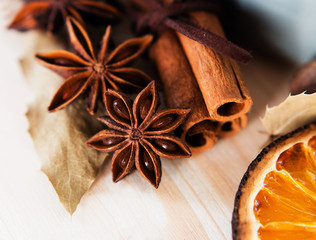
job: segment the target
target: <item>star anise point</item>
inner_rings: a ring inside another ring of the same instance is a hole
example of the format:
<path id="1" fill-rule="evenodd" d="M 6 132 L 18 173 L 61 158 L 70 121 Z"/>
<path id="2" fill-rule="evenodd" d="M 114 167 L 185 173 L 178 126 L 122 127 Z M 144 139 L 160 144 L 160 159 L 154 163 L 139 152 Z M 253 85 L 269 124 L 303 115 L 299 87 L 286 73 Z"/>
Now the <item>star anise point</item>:
<path id="1" fill-rule="evenodd" d="M 84 25 L 84 21 L 81 15 L 83 13 L 93 14 L 94 18 L 96 16 L 104 19 L 113 20 L 120 19 L 124 18 L 123 14 L 115 8 L 107 4 L 100 1 L 92 0 L 45 0 L 47 1 L 39 0 L 34 0 L 25 4 L 22 8 L 16 15 L 7 28 L 16 29 L 22 31 L 27 31 L 33 29 L 44 29 L 51 33 L 56 32 L 60 26 L 62 26 L 61 22 L 65 22 L 67 17 L 71 16 L 83 25 Z"/>
<path id="2" fill-rule="evenodd" d="M 133 103 L 130 100 L 127 96 L 119 92 L 112 90 L 108 90 L 105 95 L 105 104 L 109 117 L 98 118 L 112 130 L 109 132 L 103 132 L 104 135 L 97 134 L 88 141 L 89 145 L 96 149 L 111 150 L 116 149 L 113 155 L 112 164 L 113 181 L 116 182 L 124 177 L 136 168 L 146 180 L 150 182 L 157 189 L 161 179 L 161 166 L 160 157 L 177 158 L 190 157 L 191 153 L 187 146 L 178 138 L 169 133 L 182 123 L 189 111 L 185 109 L 174 109 L 157 111 L 159 98 L 155 83 L 151 82 L 147 87 L 138 94 Z M 115 131 L 118 135 L 112 135 Z M 115 147 L 111 144 L 116 142 Z M 103 142 L 99 142 L 102 137 Z M 116 138 L 115 142 L 112 138 Z"/>
<path id="3" fill-rule="evenodd" d="M 59 110 L 65 107 L 81 96 L 85 96 L 88 101 L 88 112 L 93 115 L 97 106 L 97 100 L 101 98 L 105 99 L 105 93 L 108 88 L 113 88 L 120 91 L 126 89 L 135 90 L 142 89 L 151 81 L 150 77 L 143 72 L 139 70 L 132 68 L 126 66 L 143 53 L 150 43 L 147 38 L 141 37 L 128 40 L 121 44 L 109 54 L 108 51 L 108 40 L 110 36 L 110 27 L 107 28 L 103 39 L 101 48 L 98 54 L 95 53 L 88 35 L 78 21 L 68 16 L 67 21 L 67 25 L 72 44 L 76 53 L 72 53 L 62 50 L 45 53 L 40 53 L 36 54 L 36 59 L 43 65 L 65 78 L 67 78 L 57 91 L 54 96 L 49 107 L 50 112 L 53 110 Z"/>

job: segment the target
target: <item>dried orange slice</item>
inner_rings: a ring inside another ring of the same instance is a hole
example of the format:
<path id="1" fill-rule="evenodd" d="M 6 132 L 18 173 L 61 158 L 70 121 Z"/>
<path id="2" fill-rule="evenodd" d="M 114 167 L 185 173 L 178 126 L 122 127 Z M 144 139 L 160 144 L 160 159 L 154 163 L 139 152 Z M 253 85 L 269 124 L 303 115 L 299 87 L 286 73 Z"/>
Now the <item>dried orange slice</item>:
<path id="1" fill-rule="evenodd" d="M 235 200 L 235 204 L 232 222 L 233 232 L 233 239 L 244 240 L 250 239 L 275 240 L 281 239 L 292 240 L 299 240 L 316 239 L 316 124 L 311 124 L 303 128 L 297 130 L 278 139 L 265 148 L 250 165 L 241 182 Z"/>

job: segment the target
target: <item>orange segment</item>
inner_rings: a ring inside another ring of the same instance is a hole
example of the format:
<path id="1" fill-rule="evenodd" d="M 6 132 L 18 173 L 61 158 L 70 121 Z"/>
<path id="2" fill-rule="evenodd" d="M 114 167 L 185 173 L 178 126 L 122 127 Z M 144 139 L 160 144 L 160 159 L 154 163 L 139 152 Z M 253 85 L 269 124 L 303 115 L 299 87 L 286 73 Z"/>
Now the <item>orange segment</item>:
<path id="1" fill-rule="evenodd" d="M 316 191 L 316 168 L 315 153 L 316 149 L 313 150 L 312 148 L 302 143 L 298 143 L 286 151 L 282 153 L 277 161 L 276 168 L 278 171 L 283 169 L 289 172 L 292 177 L 297 181 L 304 185 L 308 188 L 315 193 Z"/>
<path id="2" fill-rule="evenodd" d="M 304 224 L 299 224 L 287 222 L 276 222 L 274 223 L 269 224 L 264 228 L 260 228 L 258 232 L 259 239 L 272 240 L 286 239 L 287 240 L 309 240 L 316 239 L 316 222 L 309 224 L 310 225 Z"/>
<path id="3" fill-rule="evenodd" d="M 316 148 L 316 136 L 313 137 L 309 140 L 308 145 L 309 146 L 314 150 L 314 154 L 315 154 Z"/>
<path id="4" fill-rule="evenodd" d="M 260 227 L 257 233 L 258 239 L 284 239 L 289 240 L 293 239 L 298 240 L 316 239 L 316 148 L 316 137 L 312 137 L 307 144 L 301 143 L 297 143 L 282 153 L 280 155 L 276 162 L 275 169 L 266 174 L 263 186 L 256 196 L 254 202 L 253 211 L 256 218 L 260 223 Z"/>

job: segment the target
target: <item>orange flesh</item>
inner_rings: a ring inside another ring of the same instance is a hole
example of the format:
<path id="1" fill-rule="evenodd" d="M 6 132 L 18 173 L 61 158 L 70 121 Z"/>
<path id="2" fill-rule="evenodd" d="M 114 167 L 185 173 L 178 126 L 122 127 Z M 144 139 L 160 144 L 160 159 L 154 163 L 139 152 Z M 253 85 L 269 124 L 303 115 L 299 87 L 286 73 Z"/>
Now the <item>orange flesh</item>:
<path id="1" fill-rule="evenodd" d="M 298 143 L 282 153 L 279 157 L 276 163 L 276 170 L 269 172 L 266 176 L 264 182 L 264 186 L 258 193 L 255 199 L 253 211 L 257 219 L 261 225 L 258 231 L 258 238 L 264 240 L 276 240 L 281 239 L 292 240 L 299 240 L 316 239 L 316 135 L 309 140 L 308 144 Z"/>

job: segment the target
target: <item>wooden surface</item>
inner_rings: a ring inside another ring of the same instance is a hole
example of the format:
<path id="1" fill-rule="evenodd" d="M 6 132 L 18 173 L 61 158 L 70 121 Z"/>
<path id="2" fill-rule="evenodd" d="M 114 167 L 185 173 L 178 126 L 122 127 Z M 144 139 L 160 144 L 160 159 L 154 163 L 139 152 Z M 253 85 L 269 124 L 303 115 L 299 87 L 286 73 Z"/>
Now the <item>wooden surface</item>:
<path id="1" fill-rule="evenodd" d="M 248 65 L 242 67 L 244 75 L 254 101 L 254 106 L 250 113 L 248 126 L 241 133 L 217 143 L 213 149 L 187 159 L 172 160 L 162 159 L 163 172 L 162 181 L 157 191 L 136 172 L 116 184 L 112 183 L 109 161 L 105 163 L 95 183 L 82 199 L 76 211 L 72 217 L 63 209 L 53 188 L 47 178 L 40 170 L 40 163 L 28 131 L 28 123 L 26 118 L 27 104 L 33 97 L 24 80 L 18 61 L 20 48 L 27 48 L 27 42 L 12 41 L 18 35 L 14 32 L 8 33 L 1 28 L 0 35 L 0 70 L 1 74 L 0 105 L 0 240 L 25 239 L 29 240 L 40 239 L 142 239 L 231 239 L 231 219 L 234 197 L 239 183 L 250 162 L 254 159 L 267 139 L 259 118 L 263 116 L 267 104 L 271 106 L 279 103 L 288 95 L 288 82 L 293 70 L 293 66 L 271 58 L 257 58 Z"/>

